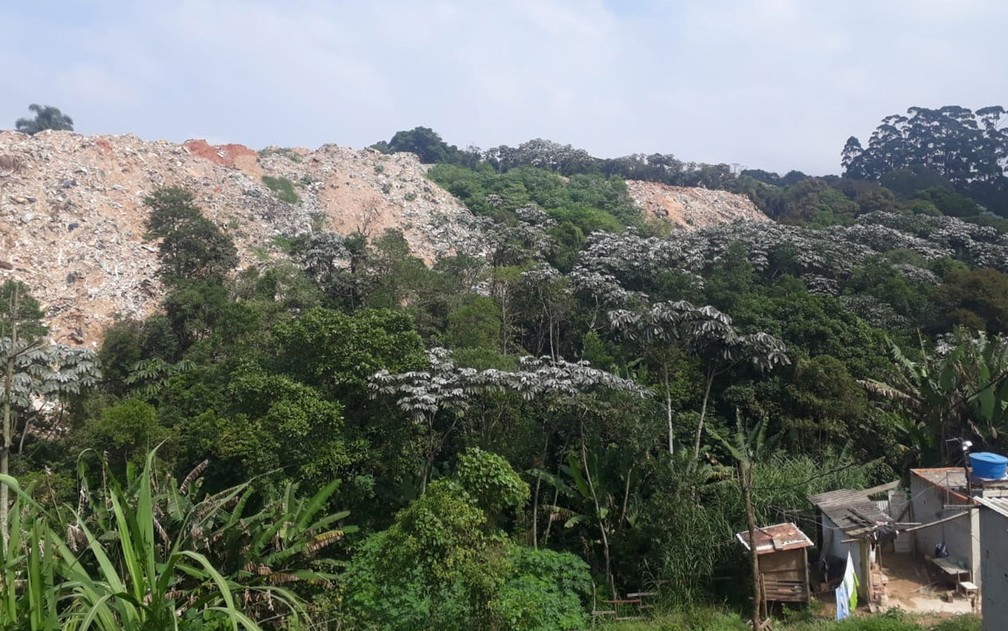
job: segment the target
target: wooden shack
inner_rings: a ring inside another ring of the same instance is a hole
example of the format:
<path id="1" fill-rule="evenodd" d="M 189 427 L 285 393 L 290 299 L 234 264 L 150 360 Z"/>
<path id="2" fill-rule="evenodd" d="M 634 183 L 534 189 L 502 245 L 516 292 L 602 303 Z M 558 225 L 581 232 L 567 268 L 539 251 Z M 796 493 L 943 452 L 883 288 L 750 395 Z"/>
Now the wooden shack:
<path id="1" fill-rule="evenodd" d="M 807 548 L 812 547 L 813 543 L 794 523 L 784 523 L 756 529 L 756 552 L 759 558 L 760 571 L 763 595 L 766 600 L 780 602 L 809 602 L 811 595 L 809 583 L 809 570 Z M 744 531 L 735 535 L 746 551 L 751 551 L 749 532 Z"/>
<path id="2" fill-rule="evenodd" d="M 827 561 L 842 562 L 849 553 L 858 579 L 858 595 L 865 601 L 879 605 L 884 603 L 888 579 L 882 571 L 881 543 L 892 540 L 902 526 L 882 510 L 870 496 L 886 494 L 897 488 L 899 481 L 861 490 L 842 489 L 809 496 L 809 500 L 817 510 L 818 533 L 816 533 L 821 554 Z"/>

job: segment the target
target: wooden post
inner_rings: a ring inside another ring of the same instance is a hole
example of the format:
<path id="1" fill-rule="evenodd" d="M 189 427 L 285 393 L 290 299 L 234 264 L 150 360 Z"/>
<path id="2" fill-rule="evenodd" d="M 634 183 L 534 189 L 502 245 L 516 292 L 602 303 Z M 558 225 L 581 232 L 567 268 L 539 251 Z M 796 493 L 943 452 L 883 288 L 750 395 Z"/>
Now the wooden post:
<path id="1" fill-rule="evenodd" d="M 763 598 L 762 579 L 759 566 L 756 537 L 756 525 L 754 511 L 751 499 L 751 490 L 750 467 L 741 459 L 738 463 L 739 481 L 743 497 L 748 526 L 751 557 L 751 566 L 753 582 L 753 610 L 752 619 L 754 631 L 760 631 L 764 630 L 762 611 L 763 613 Z"/>

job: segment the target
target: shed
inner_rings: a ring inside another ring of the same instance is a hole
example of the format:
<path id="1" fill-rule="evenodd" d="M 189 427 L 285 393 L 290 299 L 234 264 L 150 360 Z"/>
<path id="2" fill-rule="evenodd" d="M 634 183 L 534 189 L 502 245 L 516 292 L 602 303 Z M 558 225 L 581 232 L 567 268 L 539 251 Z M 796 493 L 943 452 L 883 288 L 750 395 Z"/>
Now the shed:
<path id="1" fill-rule="evenodd" d="M 895 537 L 897 530 L 895 520 L 884 512 L 869 496 L 887 493 L 897 488 L 899 483 L 895 482 L 863 490 L 842 489 L 809 496 L 809 501 L 816 507 L 819 517 L 818 521 L 820 550 L 824 560 L 845 560 L 849 552 L 859 581 L 859 595 L 872 602 L 880 602 L 885 594 L 886 577 L 882 573 L 878 547 L 880 541 Z"/>
<path id="2" fill-rule="evenodd" d="M 756 553 L 759 559 L 761 587 L 764 598 L 769 601 L 784 602 L 809 602 L 811 594 L 809 584 L 807 548 L 812 547 L 813 543 L 794 523 L 784 523 L 757 529 L 755 534 L 756 544 Z M 737 539 L 748 552 L 752 550 L 749 532 L 747 530 L 736 534 Z"/>

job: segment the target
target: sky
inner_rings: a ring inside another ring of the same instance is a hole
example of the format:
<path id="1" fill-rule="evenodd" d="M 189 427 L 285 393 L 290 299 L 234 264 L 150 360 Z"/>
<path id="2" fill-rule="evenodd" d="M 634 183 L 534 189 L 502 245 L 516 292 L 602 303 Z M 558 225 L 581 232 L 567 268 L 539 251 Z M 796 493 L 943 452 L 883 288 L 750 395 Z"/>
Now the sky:
<path id="1" fill-rule="evenodd" d="M 1001 0 L 412 0 L 119 0 L 14 0 L 0 4 L 0 61 L 4 86 L 0 95 L 0 128 L 12 128 L 31 102 L 55 106 L 74 118 L 76 131 L 87 134 L 137 134 L 140 138 L 242 143 L 257 149 L 269 145 L 315 147 L 326 144 L 363 147 L 419 125 L 433 128 L 450 144 L 485 148 L 543 138 L 585 149 L 598 158 L 660 151 L 687 161 L 735 164 L 781 172 L 840 173 L 839 152 L 851 134 L 865 141 L 882 118 L 912 107 L 1007 105 L 1008 3 Z"/>

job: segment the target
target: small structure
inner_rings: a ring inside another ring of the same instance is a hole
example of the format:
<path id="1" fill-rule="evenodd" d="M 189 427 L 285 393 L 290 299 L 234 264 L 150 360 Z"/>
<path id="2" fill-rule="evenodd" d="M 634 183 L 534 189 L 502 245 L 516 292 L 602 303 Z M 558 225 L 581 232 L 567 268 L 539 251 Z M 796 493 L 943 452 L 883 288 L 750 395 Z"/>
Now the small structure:
<path id="1" fill-rule="evenodd" d="M 772 526 L 757 529 L 755 534 L 756 542 L 755 550 L 759 559 L 761 588 L 764 597 L 767 601 L 784 602 L 809 602 L 811 594 L 809 584 L 807 549 L 815 544 L 793 523 L 783 523 Z M 748 552 L 752 550 L 748 530 L 736 534 L 737 539 Z"/>
<path id="2" fill-rule="evenodd" d="M 1005 530 L 998 531 L 990 527 L 990 523 L 999 519 L 995 506 L 1008 507 L 1008 480 L 994 480 L 967 475 L 967 470 L 962 467 L 911 469 L 911 487 L 913 519 L 922 524 L 914 529 L 916 554 L 927 559 L 954 582 L 958 588 L 964 583 L 969 583 L 984 591 L 985 576 L 982 562 L 988 558 L 983 548 L 997 545 Z M 988 532 L 1001 534 L 984 536 L 983 519 L 988 519 Z M 942 559 L 935 552 L 939 546 L 948 554 Z M 1008 567 L 1008 557 L 1004 557 L 1004 562 L 998 561 L 998 567 Z M 1008 599 L 1008 591 L 1001 598 Z M 981 510 L 982 505 L 992 510 Z"/>
<path id="3" fill-rule="evenodd" d="M 960 580 L 980 581 L 980 550 L 979 515 L 976 509 L 977 503 L 971 496 L 965 469 L 961 467 L 911 469 L 911 490 L 913 519 L 921 524 L 921 528 L 914 530 L 916 556 L 927 559 L 946 579 L 957 584 Z M 956 568 L 962 568 L 962 574 L 955 572 Z"/>
<path id="4" fill-rule="evenodd" d="M 981 505 L 979 512 L 981 567 L 980 575 L 983 587 L 981 598 L 983 616 L 982 631 L 1002 631 L 1008 616 L 1008 573 L 1004 572 L 1008 565 L 1008 536 L 1004 536 L 1008 529 L 1008 499 L 996 498 L 982 498 L 978 500 Z M 974 589 L 978 589 L 978 585 L 973 585 Z"/>
<path id="5" fill-rule="evenodd" d="M 821 557 L 828 564 L 845 563 L 849 552 L 859 582 L 858 595 L 870 603 L 880 604 L 884 601 L 887 579 L 883 573 L 879 551 L 879 544 L 896 538 L 898 527 L 897 521 L 887 514 L 869 496 L 885 494 L 897 488 L 899 483 L 895 481 L 884 485 L 862 490 L 837 490 L 809 496 L 809 500 L 817 510 L 817 536 Z"/>

